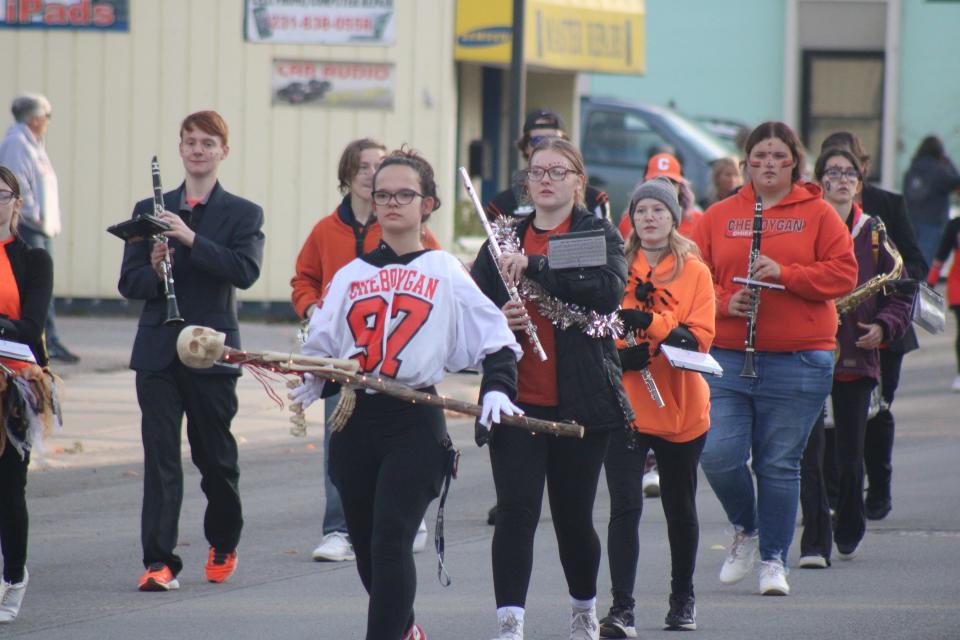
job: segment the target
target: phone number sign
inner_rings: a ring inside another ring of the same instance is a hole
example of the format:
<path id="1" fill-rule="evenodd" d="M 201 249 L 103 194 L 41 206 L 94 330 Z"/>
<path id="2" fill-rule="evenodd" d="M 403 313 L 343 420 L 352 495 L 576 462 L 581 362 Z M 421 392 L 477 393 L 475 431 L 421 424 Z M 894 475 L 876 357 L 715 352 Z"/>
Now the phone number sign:
<path id="1" fill-rule="evenodd" d="M 395 41 L 396 22 L 394 0 L 246 0 L 244 31 L 246 40 L 252 42 L 299 44 L 345 45 L 392 45 Z"/>

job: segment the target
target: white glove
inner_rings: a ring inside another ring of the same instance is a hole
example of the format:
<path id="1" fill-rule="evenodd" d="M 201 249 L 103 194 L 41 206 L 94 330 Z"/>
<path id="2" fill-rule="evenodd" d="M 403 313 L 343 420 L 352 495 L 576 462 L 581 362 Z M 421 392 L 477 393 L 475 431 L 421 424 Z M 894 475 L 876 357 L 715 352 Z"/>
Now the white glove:
<path id="1" fill-rule="evenodd" d="M 480 419 L 480 423 L 489 428 L 492 423 L 499 423 L 501 420 L 501 415 L 523 415 L 523 411 L 511 402 L 508 396 L 502 392 L 494 390 L 485 393 L 482 399 L 482 409 Z"/>
<path id="2" fill-rule="evenodd" d="M 325 379 L 319 379 L 309 372 L 304 374 L 303 382 L 289 393 L 288 397 L 293 404 L 300 404 L 304 410 L 316 401 L 321 398 L 321 394 L 325 384 Z"/>

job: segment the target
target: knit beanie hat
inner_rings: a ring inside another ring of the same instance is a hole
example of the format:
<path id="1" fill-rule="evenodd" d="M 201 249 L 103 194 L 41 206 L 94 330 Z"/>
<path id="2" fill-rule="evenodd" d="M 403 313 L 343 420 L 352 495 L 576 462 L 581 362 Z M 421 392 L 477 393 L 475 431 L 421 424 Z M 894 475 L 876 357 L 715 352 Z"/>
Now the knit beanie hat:
<path id="1" fill-rule="evenodd" d="M 630 216 L 631 223 L 635 224 L 633 213 L 639 201 L 648 198 L 658 200 L 666 206 L 674 218 L 675 226 L 679 226 L 682 216 L 682 211 L 679 203 L 677 190 L 668 178 L 659 176 L 640 184 L 634 191 L 632 195 L 628 212 Z"/>

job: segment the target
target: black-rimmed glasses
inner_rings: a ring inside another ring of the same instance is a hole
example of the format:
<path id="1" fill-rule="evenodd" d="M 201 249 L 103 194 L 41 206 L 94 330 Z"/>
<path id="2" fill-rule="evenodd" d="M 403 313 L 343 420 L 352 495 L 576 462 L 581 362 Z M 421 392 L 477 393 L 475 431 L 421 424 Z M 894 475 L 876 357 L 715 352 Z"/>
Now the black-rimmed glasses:
<path id="1" fill-rule="evenodd" d="M 857 181 L 861 178 L 859 172 L 855 169 L 851 168 L 846 170 L 842 170 L 835 168 L 831 168 L 824 171 L 824 177 L 834 180 L 838 180 L 842 177 L 852 181 Z"/>
<path id="2" fill-rule="evenodd" d="M 9 190 L 0 190 L 0 204 L 7 204 L 9 203 L 18 197 L 15 193 Z"/>
<path id="3" fill-rule="evenodd" d="M 383 206 L 388 205 L 391 199 L 395 200 L 398 205 L 407 205 L 413 202 L 416 197 L 426 197 L 414 190 L 404 189 L 393 193 L 381 190 L 373 191 L 372 194 L 373 201 L 378 205 Z"/>
<path id="4" fill-rule="evenodd" d="M 574 169 L 570 169 L 560 166 L 555 166 L 548 169 L 540 167 L 532 167 L 527 170 L 527 176 L 531 181 L 538 182 L 543 180 L 544 176 L 548 176 L 552 180 L 559 182 L 565 180 L 566 176 L 571 173 L 579 175 L 581 173 Z"/>

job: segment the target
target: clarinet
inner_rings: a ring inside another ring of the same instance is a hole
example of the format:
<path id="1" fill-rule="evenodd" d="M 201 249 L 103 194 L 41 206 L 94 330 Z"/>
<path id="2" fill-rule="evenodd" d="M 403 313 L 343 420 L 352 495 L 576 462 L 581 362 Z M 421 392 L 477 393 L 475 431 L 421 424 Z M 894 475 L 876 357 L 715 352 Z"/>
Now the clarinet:
<path id="1" fill-rule="evenodd" d="M 164 324 L 169 326 L 182 324 L 184 321 L 180 314 L 175 292 L 175 286 L 170 255 L 168 238 L 161 233 L 154 236 L 154 240 L 162 243 L 167 246 L 168 250 L 161 262 L 161 268 L 164 290 L 167 306 Z M 153 189 L 154 214 L 157 218 L 165 210 L 161 182 L 159 165 L 157 157 L 153 156 L 151 166 Z"/>
<path id="2" fill-rule="evenodd" d="M 657 385 L 648 367 L 643 367 L 639 372 L 644 382 L 649 394 L 655 403 L 659 408 L 665 408 L 665 403 L 660 393 Z M 633 332 L 627 331 L 625 336 L 625 340 L 628 346 L 637 346 L 637 341 Z"/>
<path id="3" fill-rule="evenodd" d="M 747 330 L 745 342 L 745 359 L 740 375 L 749 378 L 758 378 L 754 363 L 755 349 L 756 325 L 760 301 L 760 294 L 761 286 L 752 280 L 755 264 L 760 255 L 760 246 L 762 231 L 763 202 L 761 197 L 757 195 L 755 204 L 752 231 L 752 242 L 749 255 L 747 275 L 748 282 L 746 286 L 752 295 L 752 304 L 751 309 L 748 313 Z"/>
<path id="4" fill-rule="evenodd" d="M 472 201 L 473 205 L 488 238 L 487 246 L 496 264 L 502 252 L 497 242 L 489 222 L 487 219 L 481 203 L 476 193 L 469 175 L 464 167 L 459 167 L 459 173 L 465 188 Z M 536 327 L 530 319 L 524 328 L 530 343 L 541 361 L 547 361 L 547 356 L 539 340 Z M 507 282 L 498 266 L 497 271 L 507 290 L 511 300 L 519 303 L 523 302 L 515 285 Z"/>

